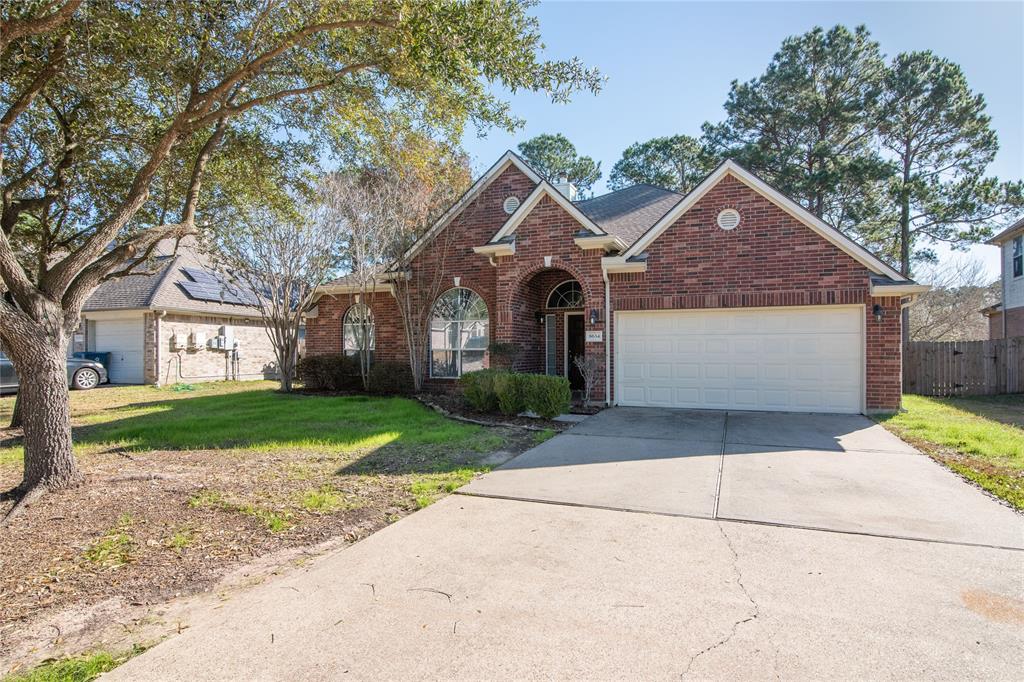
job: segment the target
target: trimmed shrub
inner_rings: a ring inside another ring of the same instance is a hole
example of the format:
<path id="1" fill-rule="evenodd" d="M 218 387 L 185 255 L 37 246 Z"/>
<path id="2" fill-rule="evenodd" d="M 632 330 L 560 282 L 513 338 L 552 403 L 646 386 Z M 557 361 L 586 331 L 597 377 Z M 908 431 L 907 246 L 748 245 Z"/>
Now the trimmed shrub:
<path id="1" fill-rule="evenodd" d="M 329 354 L 309 356 L 301 358 L 297 366 L 297 374 L 304 387 L 309 390 L 344 391 L 357 391 L 363 389 L 359 369 L 354 359 L 343 354 Z"/>
<path id="2" fill-rule="evenodd" d="M 498 408 L 498 399 L 495 389 L 495 378 L 499 371 L 494 369 L 484 369 L 463 374 L 460 380 L 460 384 L 465 402 L 474 409 L 481 412 L 495 412 Z"/>
<path id="3" fill-rule="evenodd" d="M 503 415 L 516 415 L 525 410 L 525 389 L 529 374 L 503 373 L 496 373 L 493 380 L 494 390 L 497 398 L 498 408 Z"/>
<path id="4" fill-rule="evenodd" d="M 369 392 L 376 394 L 407 394 L 413 391 L 413 378 L 409 365 L 403 362 L 393 361 L 383 361 L 372 364 L 369 373 Z"/>
<path id="5" fill-rule="evenodd" d="M 527 409 L 546 419 L 550 419 L 568 411 L 571 404 L 571 389 L 568 380 L 563 377 L 541 375 L 523 375 L 529 378 L 525 384 L 525 403 Z"/>

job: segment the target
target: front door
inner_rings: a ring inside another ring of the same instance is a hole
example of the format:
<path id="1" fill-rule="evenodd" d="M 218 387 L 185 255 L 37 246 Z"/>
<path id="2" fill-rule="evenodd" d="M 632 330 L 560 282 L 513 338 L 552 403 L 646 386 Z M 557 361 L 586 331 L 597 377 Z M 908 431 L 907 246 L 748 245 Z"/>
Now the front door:
<path id="1" fill-rule="evenodd" d="M 583 390 L 584 382 L 581 374 L 575 363 L 576 358 L 584 355 L 585 349 L 584 316 L 580 314 L 569 314 L 566 321 L 566 349 L 567 375 L 570 383 L 570 387 L 574 390 Z"/>

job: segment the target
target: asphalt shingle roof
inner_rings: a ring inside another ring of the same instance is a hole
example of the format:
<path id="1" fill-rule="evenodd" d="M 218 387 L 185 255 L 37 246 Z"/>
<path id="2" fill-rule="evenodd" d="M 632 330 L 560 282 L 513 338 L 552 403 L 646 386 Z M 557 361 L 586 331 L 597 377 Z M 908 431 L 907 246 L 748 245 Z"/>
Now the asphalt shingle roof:
<path id="1" fill-rule="evenodd" d="M 183 240 L 175 253 L 170 245 L 165 249 L 158 249 L 158 254 L 149 268 L 140 268 L 144 274 L 135 274 L 106 282 L 99 287 L 88 300 L 82 310 L 86 311 L 145 309 L 167 309 L 216 315 L 257 316 L 259 310 L 250 306 L 193 299 L 181 284 L 192 281 L 185 272 L 186 268 L 213 270 L 209 260 L 200 252 L 193 242 Z"/>
<path id="2" fill-rule="evenodd" d="M 578 208 L 603 230 L 622 239 L 626 244 L 631 244 L 652 226 L 683 198 L 682 194 L 650 185 L 640 184 L 587 200 L 576 202 Z"/>

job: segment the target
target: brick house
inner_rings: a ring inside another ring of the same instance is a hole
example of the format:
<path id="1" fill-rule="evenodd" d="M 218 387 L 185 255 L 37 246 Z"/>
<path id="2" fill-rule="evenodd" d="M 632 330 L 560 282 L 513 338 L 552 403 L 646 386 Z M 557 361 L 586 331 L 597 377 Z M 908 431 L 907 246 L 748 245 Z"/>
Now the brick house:
<path id="1" fill-rule="evenodd" d="M 725 162 L 686 196 L 643 184 L 578 202 L 571 186 L 548 183 L 510 151 L 491 167 L 405 256 L 406 273 L 440 269 L 445 285 L 433 308 L 427 387 L 449 389 L 463 372 L 487 366 L 489 343 L 510 341 L 519 347 L 515 369 L 567 376 L 575 389 L 581 385 L 573 360 L 580 355 L 597 357 L 603 371 L 592 398 L 611 404 L 695 408 L 863 413 L 895 410 L 901 405 L 901 307 L 925 290 L 734 162 Z M 375 326 L 374 358 L 407 360 L 405 340 L 390 286 L 385 281 L 363 301 L 345 277 L 321 288 L 316 315 L 307 321 L 307 352 L 313 354 L 359 351 L 347 329 L 359 316 L 370 316 Z"/>
<path id="2" fill-rule="evenodd" d="M 146 272 L 108 281 L 95 291 L 83 308 L 82 325 L 73 340 L 72 350 L 111 353 L 108 371 L 111 383 L 144 384 L 188 383 L 233 379 L 268 379 L 277 377 L 276 357 L 258 310 L 230 292 L 191 240 L 183 240 L 176 251 L 171 242 L 158 244 L 152 267 Z"/>
<path id="3" fill-rule="evenodd" d="M 988 318 L 990 339 L 1024 337 L 1024 219 L 1021 219 L 992 238 L 988 243 L 999 247 L 1001 252 L 1001 290 L 1001 301 L 980 311 Z"/>

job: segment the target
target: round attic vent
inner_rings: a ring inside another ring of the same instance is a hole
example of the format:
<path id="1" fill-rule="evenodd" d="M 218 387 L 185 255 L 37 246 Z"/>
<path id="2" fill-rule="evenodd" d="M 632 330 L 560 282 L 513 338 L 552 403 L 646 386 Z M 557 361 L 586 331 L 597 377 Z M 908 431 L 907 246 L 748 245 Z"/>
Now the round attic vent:
<path id="1" fill-rule="evenodd" d="M 740 222 L 740 216 L 739 212 L 733 209 L 724 209 L 717 215 L 717 223 L 720 228 L 724 230 L 731 230 L 738 226 Z"/>
<path id="2" fill-rule="evenodd" d="M 520 205 L 520 201 L 518 197 L 514 196 L 508 196 L 504 201 L 503 205 L 503 209 L 505 213 L 510 215 L 516 211 Z"/>

